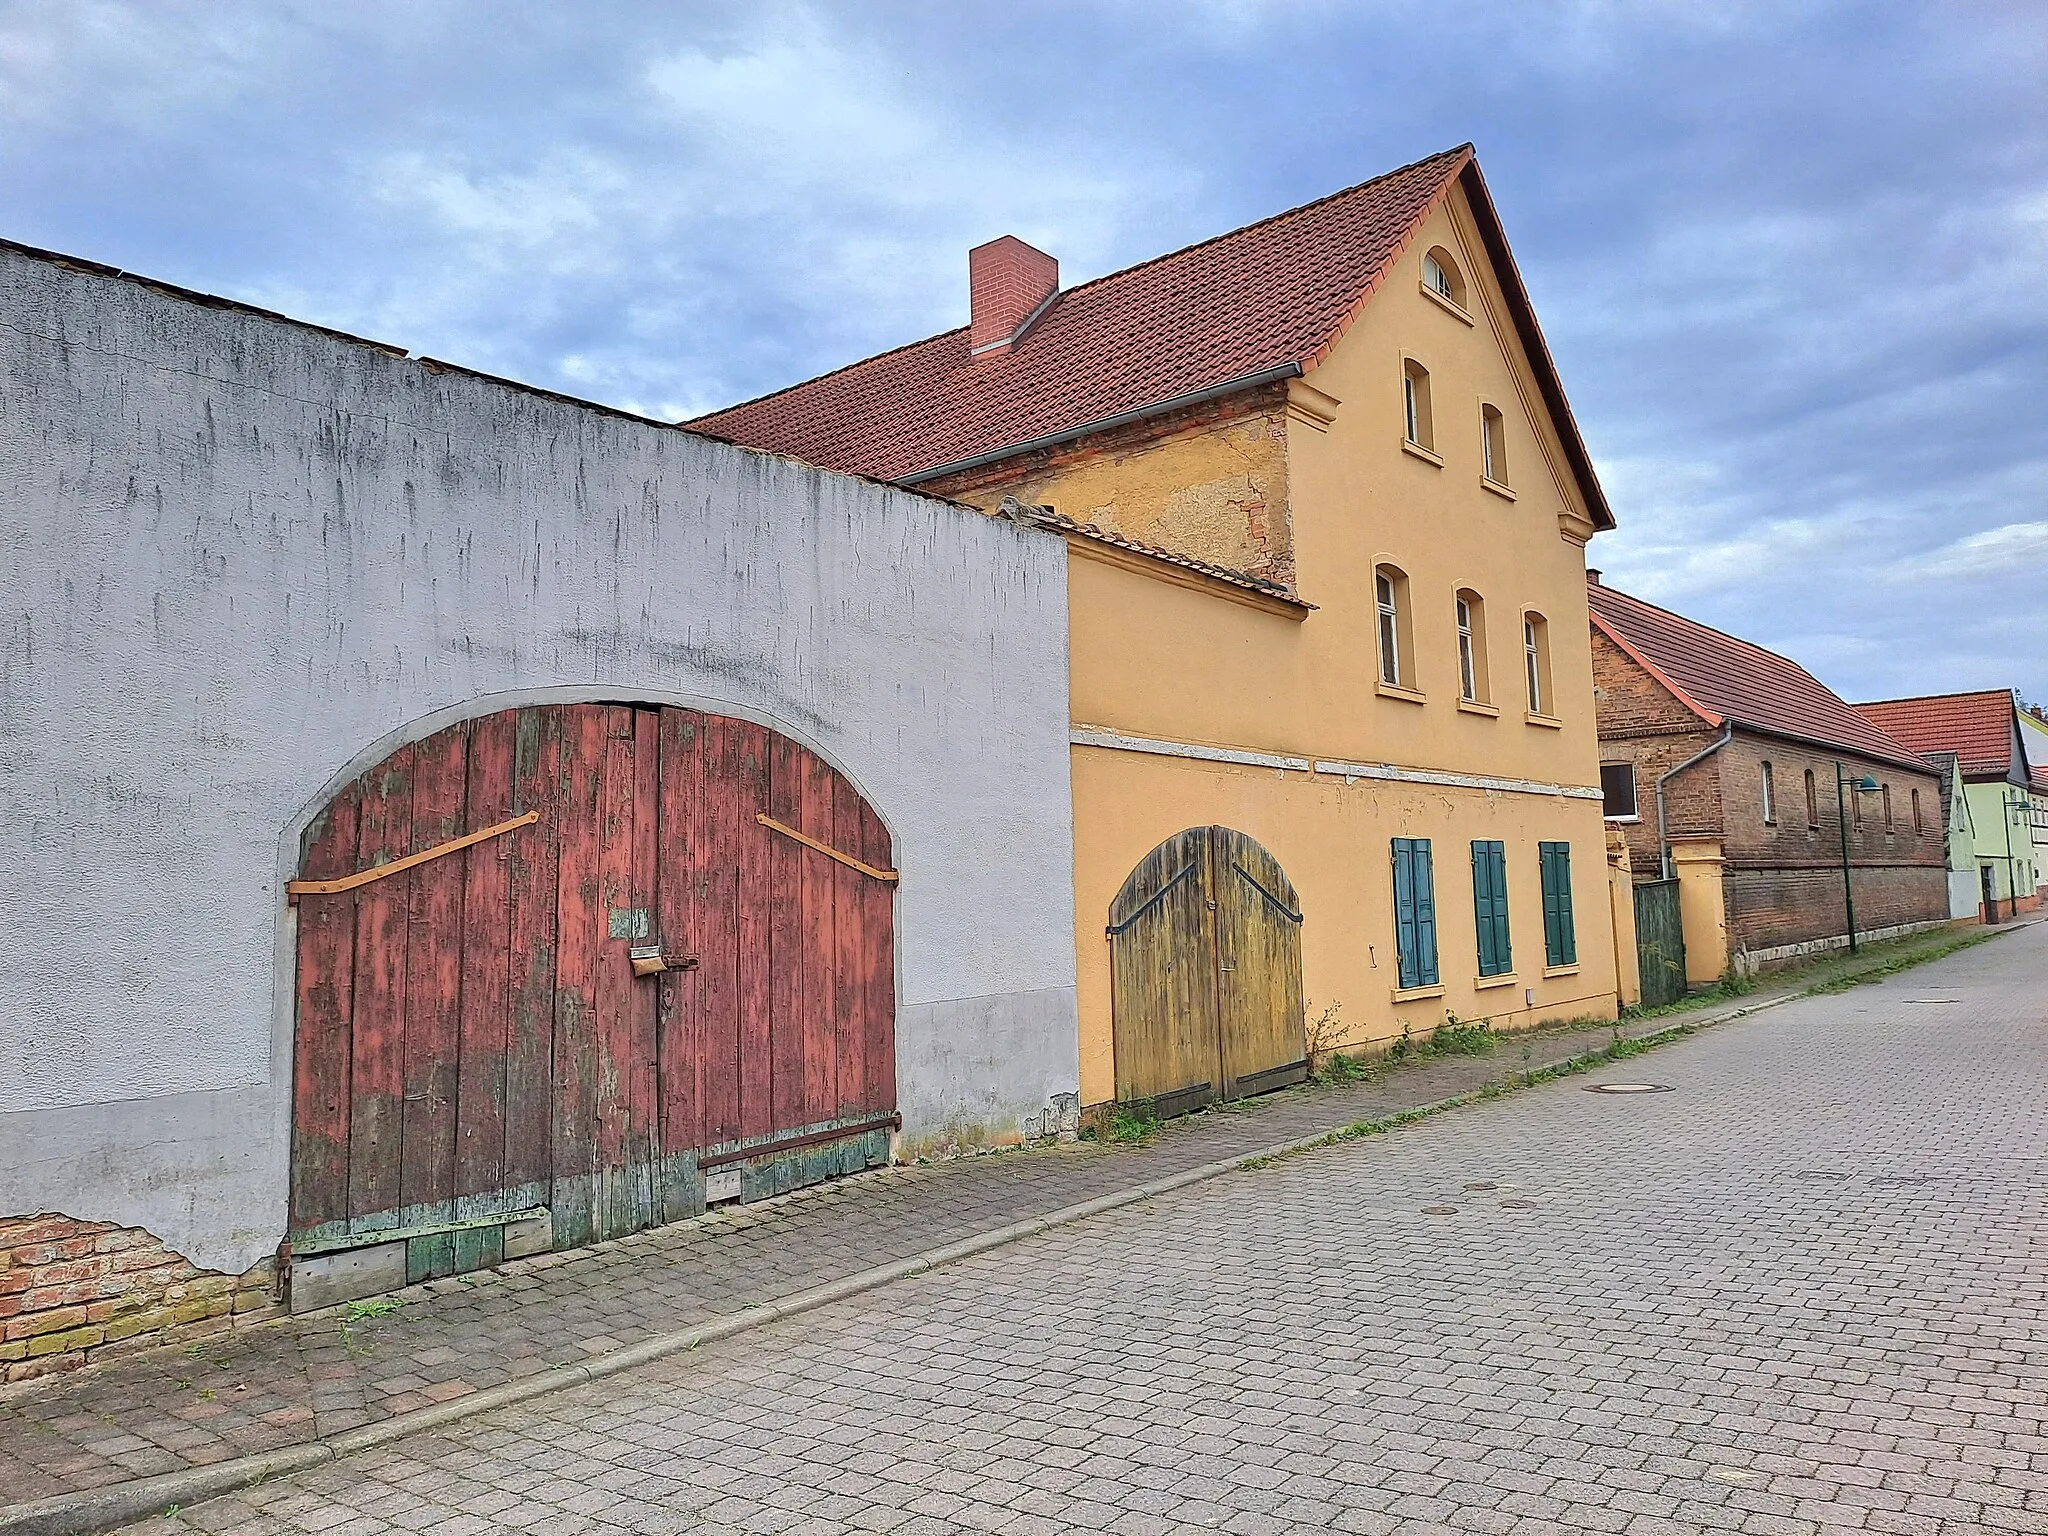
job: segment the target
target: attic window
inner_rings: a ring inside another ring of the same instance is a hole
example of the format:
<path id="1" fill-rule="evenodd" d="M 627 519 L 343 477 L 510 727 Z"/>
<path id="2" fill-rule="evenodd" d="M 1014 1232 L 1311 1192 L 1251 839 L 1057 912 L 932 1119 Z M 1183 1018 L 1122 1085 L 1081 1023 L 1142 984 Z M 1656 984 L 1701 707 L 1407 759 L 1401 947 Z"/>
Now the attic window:
<path id="1" fill-rule="evenodd" d="M 1422 269 L 1424 285 L 1433 293 L 1462 309 L 1465 305 L 1465 285 L 1456 263 L 1443 247 L 1434 247 L 1424 255 Z"/>

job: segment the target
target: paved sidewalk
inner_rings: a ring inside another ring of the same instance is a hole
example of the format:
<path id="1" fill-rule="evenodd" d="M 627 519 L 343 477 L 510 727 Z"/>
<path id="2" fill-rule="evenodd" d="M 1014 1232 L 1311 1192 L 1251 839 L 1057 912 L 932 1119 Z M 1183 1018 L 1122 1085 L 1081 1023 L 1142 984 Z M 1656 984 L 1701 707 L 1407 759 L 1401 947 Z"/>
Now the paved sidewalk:
<path id="1" fill-rule="evenodd" d="M 212 1463 L 336 1434 L 696 1325 L 896 1259 L 1193 1168 L 1453 1095 L 1607 1045 L 1615 1030 L 1607 1027 L 1509 1037 L 1486 1056 L 1432 1059 L 1360 1085 L 1299 1088 L 1166 1126 L 1147 1147 L 1080 1145 L 999 1153 L 875 1172 L 589 1248 L 404 1290 L 398 1312 L 350 1323 L 336 1310 L 262 1325 L 218 1339 L 11 1389 L 0 1399 L 0 1507 Z M 1683 1018 L 1693 1024 L 1757 1006 L 1757 998 Z M 1652 1034 L 1678 1021 L 1662 1018 L 1634 1030 Z"/>

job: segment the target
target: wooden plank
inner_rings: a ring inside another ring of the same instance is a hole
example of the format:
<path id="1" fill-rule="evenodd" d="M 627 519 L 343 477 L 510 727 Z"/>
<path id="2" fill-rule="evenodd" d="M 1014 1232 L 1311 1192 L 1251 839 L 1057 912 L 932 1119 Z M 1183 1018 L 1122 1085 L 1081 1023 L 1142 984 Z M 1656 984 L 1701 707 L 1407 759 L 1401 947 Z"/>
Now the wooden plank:
<path id="1" fill-rule="evenodd" d="M 348 1206 L 352 1010 L 356 899 L 346 895 L 312 898 L 298 907 L 290 1230 L 296 1235 L 346 1218 Z M 351 782 L 315 819 L 305 834 L 301 873 L 324 877 L 353 869 L 358 843 L 359 787 Z"/>
<path id="2" fill-rule="evenodd" d="M 530 813 L 465 833 L 377 867 L 337 878 L 320 880 L 300 879 L 288 882 L 285 887 L 289 901 L 295 903 L 307 894 L 335 894 L 352 890 L 409 872 L 423 864 L 459 853 L 481 842 L 503 836 L 538 819 L 536 814 Z"/>
<path id="3" fill-rule="evenodd" d="M 553 1070 L 552 1206 L 555 1247 L 581 1246 L 595 1239 L 599 1060 L 598 981 L 601 938 L 606 922 L 602 826 L 607 707 L 580 704 L 561 710 L 563 799 L 560 814 Z"/>
<path id="4" fill-rule="evenodd" d="M 658 1079 L 659 1153 L 665 1157 L 702 1145 L 702 997 L 706 964 L 701 913 L 707 895 L 704 865 L 707 854 L 703 808 L 704 732 L 699 714 L 670 707 L 660 712 L 656 830 L 656 921 L 666 953 L 698 958 L 695 970 L 663 973 L 657 980 L 656 1042 Z"/>
<path id="5" fill-rule="evenodd" d="M 735 806 L 742 808 L 734 829 L 739 891 L 738 912 L 739 1136 L 765 1136 L 773 1127 L 772 1077 L 773 947 L 776 918 L 778 859 L 792 859 L 800 852 L 795 845 L 773 837 L 752 820 L 755 812 L 770 805 L 771 733 L 749 722 L 731 721 L 727 728 L 735 735 Z"/>
<path id="6" fill-rule="evenodd" d="M 799 864 L 800 959 L 803 970 L 801 1051 L 803 1086 L 799 1124 L 818 1124 L 830 1119 L 836 1111 L 835 935 L 832 920 L 834 878 L 840 866 L 824 858 L 804 857 Z M 829 845 L 834 831 L 833 770 L 813 752 L 799 748 L 792 762 L 800 776 L 801 825 Z"/>
<path id="7" fill-rule="evenodd" d="M 355 985 L 351 1058 L 350 1215 L 352 1225 L 367 1228 L 399 1225 L 409 888 L 403 881 L 385 881 L 357 892 L 354 969 Z M 358 868 L 405 856 L 410 849 L 413 748 L 408 744 L 363 777 L 357 855 Z"/>
<path id="8" fill-rule="evenodd" d="M 507 1033 L 505 1091 L 505 1186 L 527 1202 L 545 1202 L 552 1176 L 553 1096 L 552 1068 L 558 938 L 563 711 L 555 706 L 518 710 L 514 724 L 513 808 L 543 812 L 541 822 L 510 836 L 507 868 L 510 903 L 510 1008 Z"/>
<path id="9" fill-rule="evenodd" d="M 624 1141 L 632 1231 L 655 1225 L 663 1219 L 655 1181 L 660 1158 L 659 1067 L 656 1021 L 662 977 L 641 978 L 633 974 L 629 955 L 619 954 L 615 958 L 628 990 L 624 1022 L 627 1071 L 621 1076 L 629 1091 Z M 657 874 L 660 801 L 660 711 L 636 707 L 632 714 L 633 817 L 629 893 L 633 907 L 649 913 L 651 939 L 669 945 L 668 931 L 661 924 Z M 624 952 L 630 943 L 613 947 Z"/>
<path id="10" fill-rule="evenodd" d="M 880 881 L 895 883 L 901 879 L 898 871 L 874 866 L 844 851 L 828 838 L 815 837 L 765 814 L 757 815 L 756 820 L 771 831 L 789 838 L 862 875 Z"/>
<path id="11" fill-rule="evenodd" d="M 804 865 L 810 860 L 800 844 L 776 837 L 770 853 L 770 951 L 769 1000 L 770 1104 L 765 1125 L 747 1124 L 749 1136 L 805 1125 L 804 1027 L 807 1005 L 808 968 L 805 955 L 802 902 Z M 803 748 L 783 736 L 773 735 L 769 747 L 768 814 L 795 827 L 803 822 Z"/>
<path id="12" fill-rule="evenodd" d="M 867 1091 L 864 945 L 868 944 L 871 915 L 862 903 L 861 886 L 871 883 L 850 867 L 840 865 L 832 870 L 833 950 L 831 958 L 832 1028 L 835 1067 L 831 1115 L 837 1119 L 865 1108 Z M 867 834 L 859 795 L 844 777 L 832 774 L 832 817 L 834 841 L 840 846 L 864 853 Z"/>
<path id="13" fill-rule="evenodd" d="M 614 1238 L 634 1229 L 626 1170 L 631 1162 L 633 1046 L 632 1014 L 640 984 L 631 974 L 626 952 L 635 939 L 612 936 L 612 915 L 643 912 L 633 887 L 636 807 L 635 710 L 606 705 L 597 807 L 598 923 L 592 961 L 594 1076 L 585 1086 L 593 1118 L 594 1224 L 598 1238 Z"/>
<path id="14" fill-rule="evenodd" d="M 726 1143 L 742 1136 L 746 1052 L 743 995 L 744 944 L 741 936 L 744 904 L 760 899 L 760 881 L 742 867 L 743 827 L 760 803 L 758 728 L 727 719 L 700 715 L 702 799 L 696 840 L 700 851 L 691 864 L 696 883 L 697 996 L 700 1008 L 699 1038 L 702 1105 L 699 1147 Z"/>
<path id="15" fill-rule="evenodd" d="M 896 1004 L 894 960 L 895 887 L 865 880 L 860 883 L 862 914 L 863 1065 L 866 1088 L 864 1107 L 875 1112 L 898 1108 L 894 1025 Z M 860 805 L 864 859 L 879 866 L 893 866 L 892 839 L 874 810 L 863 801 Z"/>
<path id="16" fill-rule="evenodd" d="M 510 1035 L 512 931 L 511 867 L 516 844 L 508 838 L 475 845 L 464 855 L 455 1188 L 458 1211 L 471 1210 L 505 1192 L 506 1082 Z M 473 722 L 469 740 L 466 818 L 470 825 L 501 823 L 512 813 L 517 711 L 503 711 Z M 502 1232 L 497 1226 L 460 1229 L 454 1237 L 455 1268 L 459 1272 L 494 1266 L 502 1259 Z"/>
<path id="17" fill-rule="evenodd" d="M 400 1189 L 401 1218 L 407 1224 L 453 1220 L 460 1017 L 463 869 L 460 860 L 444 859 L 417 866 L 404 878 L 408 913 Z M 415 746 L 410 843 L 415 849 L 444 843 L 462 831 L 466 793 L 468 725 L 441 730 Z M 409 1245 L 408 1276 L 413 1283 L 454 1272 L 453 1238 L 443 1234 L 420 1238 Z"/>

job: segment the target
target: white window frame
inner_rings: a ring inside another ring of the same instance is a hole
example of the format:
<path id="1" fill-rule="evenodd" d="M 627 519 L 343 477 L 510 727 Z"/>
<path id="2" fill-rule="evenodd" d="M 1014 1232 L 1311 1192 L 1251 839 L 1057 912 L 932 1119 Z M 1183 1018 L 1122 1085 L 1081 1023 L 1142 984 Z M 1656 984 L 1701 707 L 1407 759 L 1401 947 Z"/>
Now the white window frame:
<path id="1" fill-rule="evenodd" d="M 1376 569 L 1374 573 L 1380 659 L 1380 680 L 1391 687 L 1402 687 L 1399 639 L 1399 611 L 1397 593 L 1393 579 L 1382 569 Z"/>
<path id="2" fill-rule="evenodd" d="M 1468 702 L 1477 702 L 1473 627 L 1469 601 L 1461 595 L 1455 599 L 1460 668 L 1461 698 Z"/>
<path id="3" fill-rule="evenodd" d="M 1539 641 L 1535 619 L 1525 614 L 1524 622 L 1526 687 L 1529 714 L 1544 716 L 1542 692 Z"/>

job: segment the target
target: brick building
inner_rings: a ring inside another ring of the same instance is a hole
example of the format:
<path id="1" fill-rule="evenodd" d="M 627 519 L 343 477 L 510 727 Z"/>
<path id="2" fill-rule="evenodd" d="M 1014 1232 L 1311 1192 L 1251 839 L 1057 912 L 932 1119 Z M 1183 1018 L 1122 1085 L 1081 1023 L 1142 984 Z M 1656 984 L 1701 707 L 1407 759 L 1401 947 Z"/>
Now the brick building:
<path id="1" fill-rule="evenodd" d="M 1625 832 L 1637 881 L 1676 877 L 1684 894 L 1688 977 L 1708 981 L 1730 966 L 1745 971 L 1846 943 L 1843 817 L 1858 935 L 1867 936 L 1945 921 L 1949 915 L 1941 782 L 1937 771 L 1788 659 L 1607 587 L 1589 571 L 1589 603 L 1603 786 L 1609 823 Z"/>

